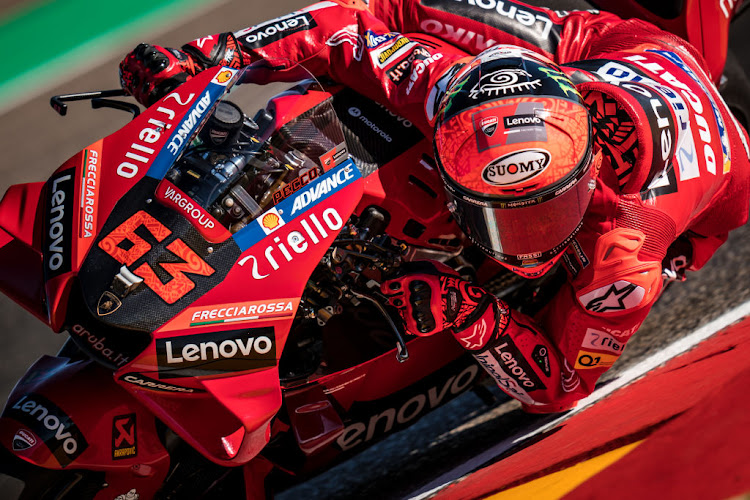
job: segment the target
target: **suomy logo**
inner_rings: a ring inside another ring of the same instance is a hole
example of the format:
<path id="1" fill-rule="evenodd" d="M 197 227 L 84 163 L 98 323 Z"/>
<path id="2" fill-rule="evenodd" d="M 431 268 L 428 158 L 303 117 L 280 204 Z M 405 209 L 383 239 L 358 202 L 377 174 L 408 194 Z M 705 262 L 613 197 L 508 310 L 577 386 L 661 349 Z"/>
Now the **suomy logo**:
<path id="1" fill-rule="evenodd" d="M 205 390 L 164 383 L 150 378 L 144 375 L 137 373 L 128 373 L 122 376 L 121 376 L 119 380 L 145 388 L 157 391 L 164 392 L 193 393 L 203 393 Z"/>
<path id="2" fill-rule="evenodd" d="M 551 156 L 548 151 L 540 149 L 530 149 L 509 154 L 497 159 L 493 161 L 485 167 L 482 173 L 482 178 L 486 183 L 497 186 L 510 186 L 530 179 L 542 173 L 550 163 Z"/>
<path id="3" fill-rule="evenodd" d="M 61 466 L 65 467 L 74 460 L 89 446 L 80 431 L 70 418 L 52 402 L 37 394 L 27 394 L 22 397 L 14 404 L 10 408 L 8 415 L 30 427 L 36 435 L 40 437 L 56 458 Z"/>

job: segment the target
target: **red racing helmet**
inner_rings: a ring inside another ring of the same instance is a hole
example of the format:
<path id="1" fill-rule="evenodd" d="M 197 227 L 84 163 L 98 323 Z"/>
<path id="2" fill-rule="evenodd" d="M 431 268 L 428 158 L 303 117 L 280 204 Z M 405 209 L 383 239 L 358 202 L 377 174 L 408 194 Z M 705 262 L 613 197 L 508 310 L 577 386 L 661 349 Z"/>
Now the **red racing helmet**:
<path id="1" fill-rule="evenodd" d="M 459 225 L 472 241 L 492 257 L 522 276 L 531 277 L 543 274 L 555 263 L 582 225 L 582 220 L 595 188 L 601 154 L 594 154 L 590 117 L 578 91 L 558 66 L 542 56 L 516 46 L 496 46 L 482 53 L 460 70 L 450 82 L 442 99 L 436 121 L 434 144 L 439 167 L 445 182 L 451 209 Z"/>

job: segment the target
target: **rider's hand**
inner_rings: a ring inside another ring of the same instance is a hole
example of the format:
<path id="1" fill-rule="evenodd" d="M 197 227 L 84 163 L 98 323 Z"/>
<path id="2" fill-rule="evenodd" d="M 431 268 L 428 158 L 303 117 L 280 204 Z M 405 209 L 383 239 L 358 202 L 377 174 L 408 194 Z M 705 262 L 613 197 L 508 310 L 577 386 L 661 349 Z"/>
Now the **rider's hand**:
<path id="1" fill-rule="evenodd" d="M 494 297 L 484 290 L 461 278 L 457 273 L 447 266 L 438 262 L 428 261 L 406 263 L 398 277 L 384 282 L 381 286 L 381 290 L 389 299 L 389 304 L 397 308 L 409 333 L 424 337 L 453 327 L 455 333 L 463 330 L 476 321 L 477 317 L 486 311 L 488 305 L 494 303 Z"/>
<path id="2" fill-rule="evenodd" d="M 142 104 L 149 106 L 170 92 L 200 71 L 190 56 L 179 50 L 141 43 L 123 59 L 120 65 L 120 78 L 122 87 Z"/>

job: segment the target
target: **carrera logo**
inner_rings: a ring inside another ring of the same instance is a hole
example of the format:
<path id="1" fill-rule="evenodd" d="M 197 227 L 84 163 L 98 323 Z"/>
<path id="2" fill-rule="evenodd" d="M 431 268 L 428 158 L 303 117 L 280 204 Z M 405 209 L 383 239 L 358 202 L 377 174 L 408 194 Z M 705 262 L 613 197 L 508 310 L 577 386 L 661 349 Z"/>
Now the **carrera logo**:
<path id="1" fill-rule="evenodd" d="M 267 22 L 252 28 L 248 34 L 242 38 L 245 46 L 255 49 L 262 47 L 298 32 L 308 30 L 318 26 L 310 13 L 303 13 L 297 12 Z"/>
<path id="2" fill-rule="evenodd" d="M 114 417 L 112 425 L 112 459 L 116 460 L 134 457 L 137 456 L 137 440 L 136 413 L 118 416 Z"/>
<path id="3" fill-rule="evenodd" d="M 53 403 L 41 395 L 30 393 L 20 398 L 8 411 L 8 416 L 30 427 L 37 436 L 45 443 L 62 467 L 66 466 L 76 459 L 89 446 L 82 434 L 70 417 Z"/>
<path id="4" fill-rule="evenodd" d="M 495 115 L 491 117 L 486 117 L 481 120 L 480 125 L 482 132 L 486 135 L 491 137 L 496 131 L 499 120 Z"/>
<path id="5" fill-rule="evenodd" d="M 15 433 L 12 443 L 12 447 L 14 451 L 22 451 L 27 450 L 33 447 L 37 444 L 37 440 L 35 436 L 29 431 L 25 429 L 21 428 Z"/>
<path id="6" fill-rule="evenodd" d="M 190 393 L 204 393 L 204 390 L 181 386 L 173 384 L 167 384 L 138 373 L 127 373 L 119 378 L 119 380 L 144 388 L 156 391 L 163 392 Z"/>
<path id="7" fill-rule="evenodd" d="M 542 173 L 550 164 L 551 156 L 548 151 L 540 149 L 530 149 L 509 154 L 497 159 L 493 161 L 485 167 L 482 173 L 482 178 L 487 184 L 498 186 L 511 186 L 528 180 Z"/>
<path id="8" fill-rule="evenodd" d="M 306 253 L 310 245 L 308 240 L 315 246 L 330 235 L 326 229 L 335 232 L 339 231 L 345 223 L 335 208 L 328 208 L 323 211 L 320 219 L 314 214 L 301 218 L 299 222 L 304 232 L 295 230 L 289 232 L 286 236 L 286 246 L 279 236 L 273 239 L 274 245 L 267 246 L 263 254 L 265 262 L 270 266 L 272 270 L 266 270 L 265 274 L 261 273 L 258 257 L 252 255 L 245 257 L 237 263 L 243 267 L 247 262 L 251 262 L 251 274 L 254 279 L 259 280 L 267 278 L 271 272 L 280 269 L 277 251 L 283 256 L 286 262 L 291 262 L 295 255 Z"/>
<path id="9" fill-rule="evenodd" d="M 272 326 L 245 330 L 217 332 L 158 339 L 156 345 L 160 378 L 185 377 L 189 376 L 196 377 L 251 370 L 276 366 L 276 352 Z"/>

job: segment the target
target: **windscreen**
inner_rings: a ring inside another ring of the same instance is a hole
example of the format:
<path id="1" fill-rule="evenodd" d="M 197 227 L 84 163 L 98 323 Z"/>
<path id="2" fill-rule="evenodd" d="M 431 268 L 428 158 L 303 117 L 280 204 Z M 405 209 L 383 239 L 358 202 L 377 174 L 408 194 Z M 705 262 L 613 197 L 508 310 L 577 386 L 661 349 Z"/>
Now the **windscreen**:
<path id="1" fill-rule="evenodd" d="M 215 106 L 212 111 L 193 135 L 188 146 L 165 176 L 165 180 L 174 185 L 196 204 L 203 208 L 233 234 L 293 192 L 317 178 L 329 169 L 348 158 L 342 129 L 332 105 L 330 97 L 317 101 L 310 99 L 310 109 L 294 114 L 294 118 L 286 123 L 276 108 L 278 102 L 283 102 L 283 93 L 275 98 L 268 107 L 263 101 L 260 110 L 258 101 L 269 88 L 254 83 L 261 78 L 259 70 L 251 66 L 240 72 L 236 77 L 237 82 Z M 303 93 L 324 96 L 321 85 L 308 73 L 307 78 L 285 93 L 292 95 Z"/>

